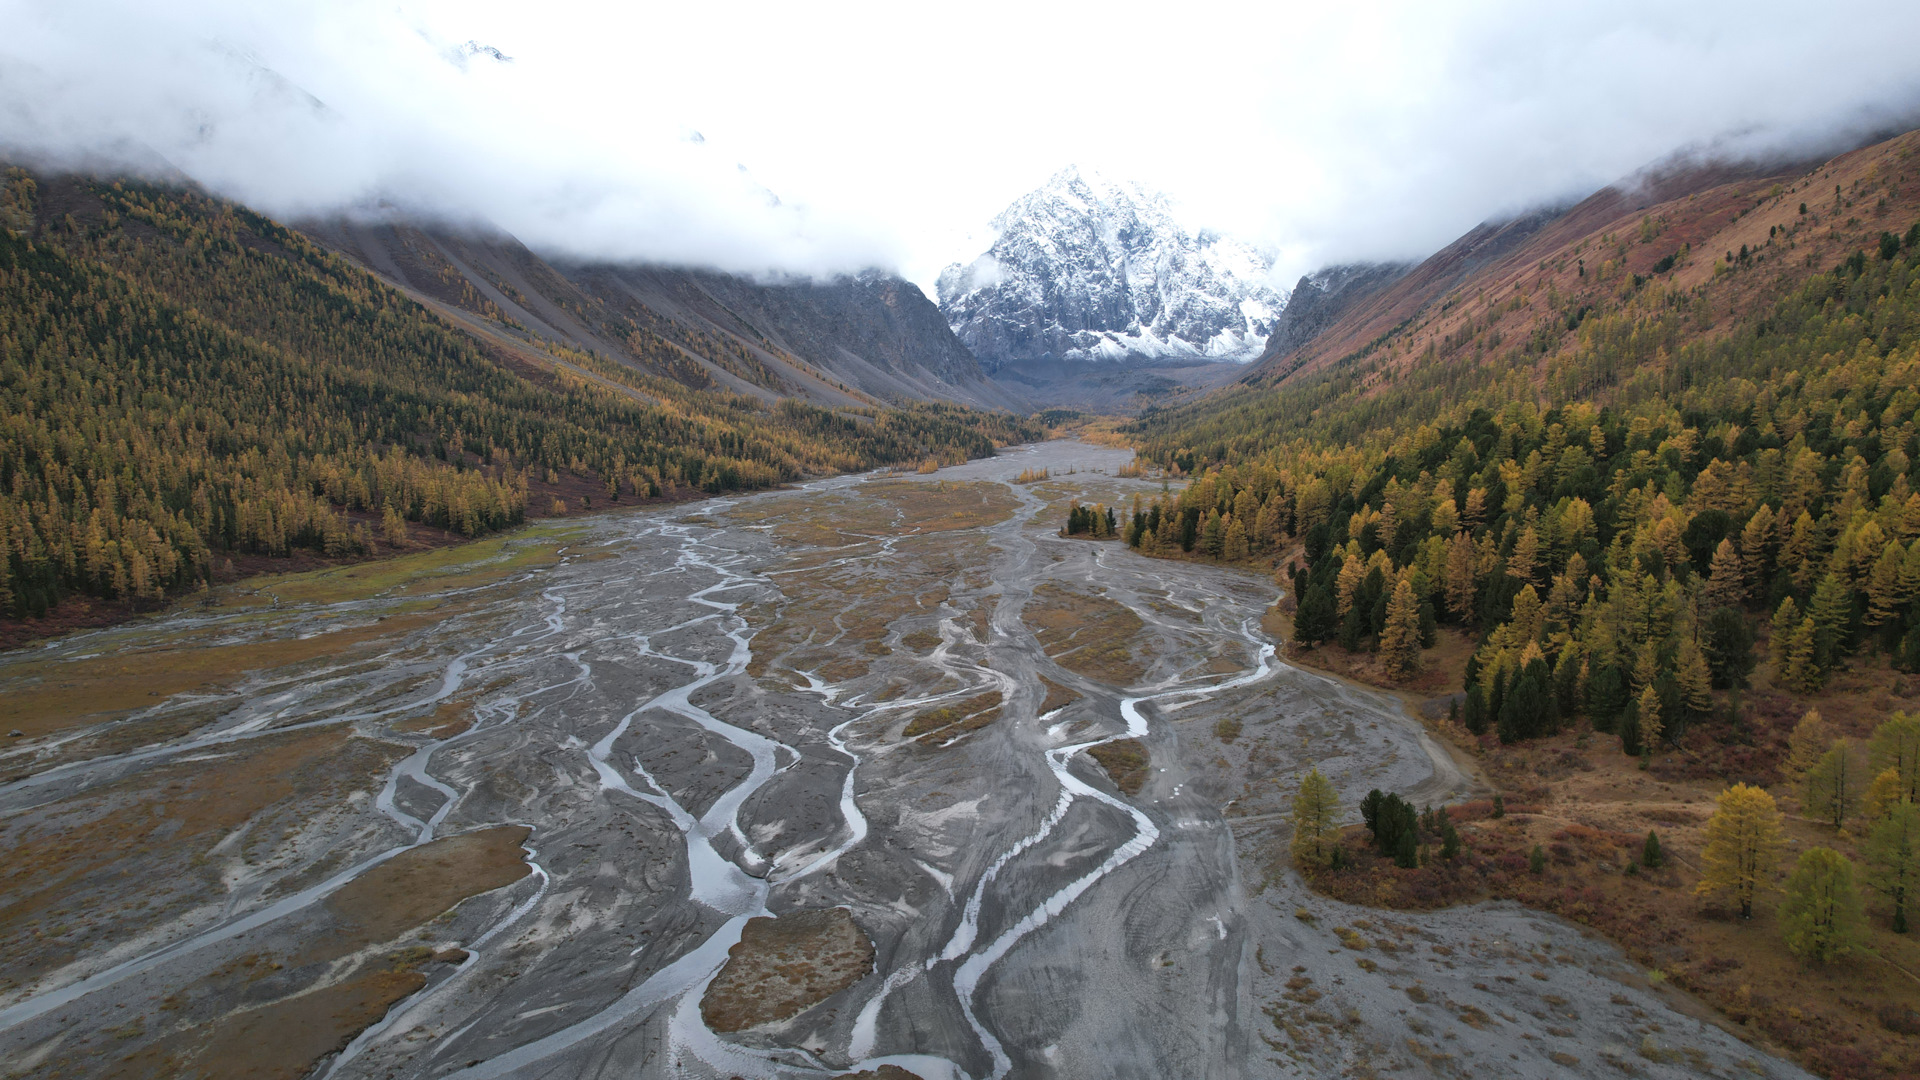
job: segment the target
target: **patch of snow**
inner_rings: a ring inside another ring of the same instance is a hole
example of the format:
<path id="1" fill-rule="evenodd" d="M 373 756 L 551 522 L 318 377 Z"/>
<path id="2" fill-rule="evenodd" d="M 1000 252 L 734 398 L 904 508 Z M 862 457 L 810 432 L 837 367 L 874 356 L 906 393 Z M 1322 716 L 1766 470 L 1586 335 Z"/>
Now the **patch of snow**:
<path id="1" fill-rule="evenodd" d="M 1258 355 L 1288 297 L 1267 283 L 1272 257 L 1240 241 L 1209 231 L 1190 233 L 1176 221 L 1165 195 L 1069 168 L 1006 209 L 993 223 L 998 235 L 990 250 L 968 264 L 954 264 L 941 274 L 937 288 L 940 306 L 955 332 L 990 370 L 1023 360 L 1051 359 L 1101 361 L 1170 357 L 1244 362 Z"/>

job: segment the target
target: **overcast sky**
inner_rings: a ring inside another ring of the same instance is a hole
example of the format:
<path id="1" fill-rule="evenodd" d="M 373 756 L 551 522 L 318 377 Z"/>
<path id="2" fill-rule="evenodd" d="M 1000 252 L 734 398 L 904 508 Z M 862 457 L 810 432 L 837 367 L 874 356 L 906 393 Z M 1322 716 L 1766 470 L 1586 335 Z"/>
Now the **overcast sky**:
<path id="1" fill-rule="evenodd" d="M 942 265 L 983 251 L 992 215 L 1068 163 L 1167 190 L 1192 222 L 1234 233 L 1279 252 L 1279 284 L 1325 262 L 1425 255 L 1487 217 L 1586 192 L 1683 146 L 1771 149 L 1886 124 L 1920 104 L 1920 2 L 1851 0 L 1821 5 L 1752 2 L 1182 3 L 773 4 L 307 0 L 0 0 L 0 147 L 106 161 L 163 159 L 216 190 L 284 216 L 385 202 L 498 224 L 544 252 L 817 273 L 884 265 L 929 286 Z"/>

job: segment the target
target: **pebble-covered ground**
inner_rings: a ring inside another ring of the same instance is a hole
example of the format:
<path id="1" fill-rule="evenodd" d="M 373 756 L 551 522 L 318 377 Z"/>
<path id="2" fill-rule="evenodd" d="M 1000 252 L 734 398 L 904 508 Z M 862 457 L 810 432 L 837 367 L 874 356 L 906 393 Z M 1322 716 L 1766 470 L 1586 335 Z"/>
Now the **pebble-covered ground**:
<path id="1" fill-rule="evenodd" d="M 1472 793 L 1475 780 L 1388 699 L 1278 662 L 1259 618 L 1278 594 L 1267 578 L 1055 535 L 1069 498 L 1113 503 L 1161 484 L 1115 477 L 1129 452 L 1058 441 L 926 475 L 829 479 L 797 490 L 544 524 L 453 565 L 300 577 L 215 597 L 209 606 L 0 657 L 0 684 L 63 708 L 0 753 L 6 897 L 0 907 L 0 1070 L 11 1076 L 101 1076 L 254 1070 L 347 1077 L 818 1077 L 895 1066 L 922 1077 L 1606 1076 L 1802 1076 L 1743 1044 L 1573 925 L 1503 905 L 1404 916 L 1317 899 L 1284 864 L 1284 811 L 1299 773 L 1318 763 L 1350 805 L 1375 786 L 1437 804 Z M 135 655 L 156 672 L 152 696 L 102 691 L 92 713 L 70 705 L 104 665 Z M 1125 739 L 1131 789 L 1124 795 L 1086 750 Z M 752 994 L 750 970 L 776 972 L 767 995 Z"/>

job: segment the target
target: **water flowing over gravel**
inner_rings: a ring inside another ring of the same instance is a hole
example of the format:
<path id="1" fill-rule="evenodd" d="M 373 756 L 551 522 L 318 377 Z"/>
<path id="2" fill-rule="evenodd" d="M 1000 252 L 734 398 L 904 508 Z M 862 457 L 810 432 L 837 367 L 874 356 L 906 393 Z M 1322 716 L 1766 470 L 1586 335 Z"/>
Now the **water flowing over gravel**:
<path id="1" fill-rule="evenodd" d="M 1358 1075 L 1804 1076 L 1740 1041 L 1579 927 L 1505 904 L 1410 915 L 1372 911 L 1314 897 L 1284 863 L 1284 810 L 1299 773 L 1317 763 L 1350 806 L 1375 786 L 1433 805 L 1474 794 L 1474 778 L 1388 699 L 1285 664 L 1259 626 L 1278 590 L 1259 574 L 1143 558 L 1120 545 L 1057 537 L 1067 497 L 1113 502 L 1161 485 L 1112 476 L 1130 453 L 1058 441 L 923 476 L 832 478 L 795 490 L 571 521 L 558 559 L 473 588 L 447 615 L 399 632 L 380 659 L 252 676 L 208 724 L 169 743 L 32 770 L 32 752 L 13 750 L 0 815 L 20 828 L 163 767 L 224 760 L 254 741 L 336 729 L 384 748 L 383 773 L 348 778 L 272 843 L 219 845 L 205 860 L 212 888 L 113 935 L 78 933 L 61 963 L 9 979 L 0 995 L 0 1062 L 20 1076 L 60 1059 L 72 1075 L 107 1075 L 116 1058 L 75 1053 L 91 1037 L 129 1054 L 194 1020 L 211 1022 L 267 997 L 269 981 L 211 994 L 247 956 L 293 956 L 328 927 L 326 899 L 369 869 L 434 839 L 505 824 L 528 827 L 527 873 L 511 885 L 475 896 L 407 938 L 451 958 L 425 968 L 426 983 L 316 1066 L 331 1077 L 808 1077 L 897 1065 L 927 1080 L 1021 1077 L 1246 1077 Z M 874 946 L 874 970 L 796 1015 L 721 1035 L 704 1024 L 700 1001 L 750 918 L 844 907 Z M 1022 611 L 1042 585 L 1123 604 L 1143 625 L 1125 645 L 1142 676 L 1130 687 L 1097 682 L 1041 648 Z M 1117 739 L 1139 740 L 1150 762 L 1139 794 L 1123 796 L 1084 750 Z M 912 718 L 995 692 L 999 711 L 915 739 L 902 734 Z M 257 612 L 187 612 L 159 626 L 246 640 Z M 378 618 L 380 599 L 276 607 L 281 621 Z M 54 652 L 100 651 L 148 626 L 56 642 Z M 427 728 L 419 720 L 453 703 L 469 726 Z M 1040 716 L 1045 677 L 1077 697 Z M 1021 470 L 1042 468 L 1052 480 L 1014 485 Z M 1238 739 L 1214 735 L 1222 718 L 1241 721 Z"/>

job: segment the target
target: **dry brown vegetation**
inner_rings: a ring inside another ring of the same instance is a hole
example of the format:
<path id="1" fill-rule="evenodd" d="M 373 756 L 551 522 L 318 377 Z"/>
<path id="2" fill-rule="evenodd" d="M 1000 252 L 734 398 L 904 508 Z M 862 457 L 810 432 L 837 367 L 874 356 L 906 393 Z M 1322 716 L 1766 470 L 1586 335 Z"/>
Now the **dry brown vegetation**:
<path id="1" fill-rule="evenodd" d="M 949 594 L 945 582 L 924 580 L 885 582 L 870 578 L 857 578 L 835 588 L 809 590 L 774 609 L 756 608 L 743 612 L 762 627 L 755 636 L 755 651 L 747 671 L 757 677 L 782 666 L 795 671 L 816 671 L 831 682 L 864 676 L 870 661 L 844 648 L 846 643 L 860 643 L 868 656 L 886 655 L 891 649 L 883 642 L 891 623 L 905 616 L 939 609 Z"/>
<path id="2" fill-rule="evenodd" d="M 1488 898 L 1509 899 L 1589 925 L 1620 945 L 1637 963 L 1716 1008 L 1749 1039 L 1778 1048 L 1824 1077 L 1908 1078 L 1920 1070 L 1920 1018 L 1910 1011 L 1920 996 L 1920 942 L 1889 932 L 1885 908 L 1869 893 L 1871 955 L 1827 964 L 1807 964 L 1788 953 L 1769 904 L 1749 922 L 1695 897 L 1699 850 L 1722 781 L 1690 772 L 1728 767 L 1698 745 L 1659 758 L 1645 771 L 1608 736 L 1567 734 L 1512 747 L 1482 748 L 1483 765 L 1505 794 L 1506 817 L 1495 819 L 1487 799 L 1449 808 L 1463 838 L 1463 853 L 1452 862 L 1438 857 L 1438 838 L 1429 835 L 1428 862 L 1418 869 L 1400 869 L 1372 851 L 1365 829 L 1350 829 L 1344 838 L 1348 867 L 1308 875 L 1317 890 L 1350 902 L 1399 909 L 1425 909 Z M 1853 853 L 1853 839 L 1790 814 L 1788 863 L 1796 851 L 1820 844 Z M 1734 759 L 1761 779 L 1776 775 L 1778 745 L 1763 716 L 1750 735 L 1761 745 Z M 1649 829 L 1658 833 L 1666 860 L 1657 870 L 1636 866 Z M 1527 858 L 1536 844 L 1547 858 L 1543 873 L 1531 874 Z"/>
<path id="3" fill-rule="evenodd" d="M 265 951 L 247 954 L 225 964 L 194 985 L 162 1001 L 154 1025 L 176 1028 L 110 1065 L 105 1074 L 113 1078 L 157 1076 L 294 1078 L 307 1075 L 320 1058 L 339 1049 L 396 1003 L 427 984 L 424 968 L 463 961 L 466 954 L 456 948 L 438 952 L 424 945 L 400 946 L 397 939 L 466 899 L 514 882 L 528 873 L 521 846 L 529 830 L 508 825 L 446 838 L 406 851 L 361 876 L 326 900 L 328 916 L 304 948 L 286 956 Z M 83 1040 L 42 1063 L 40 1075 L 59 1078 L 79 1070 L 95 1074 L 102 1049 L 91 1046 Z M 190 1007 L 225 1009 L 230 1002 L 246 1002 L 211 1019 L 188 1019 Z M 121 1037 L 127 1032 L 109 1029 L 108 1036 Z"/>
<path id="4" fill-rule="evenodd" d="M 1144 744 L 1134 739 L 1122 739 L 1104 743 L 1088 749 L 1087 753 L 1104 768 L 1117 789 L 1129 796 L 1138 794 L 1149 774 L 1150 757 Z"/>
<path id="5" fill-rule="evenodd" d="M 209 852 L 237 829 L 252 823 L 235 855 L 250 859 L 299 831 L 315 803 L 336 802 L 353 790 L 372 790 L 404 749 L 324 729 L 256 739 L 238 746 L 220 760 L 170 764 L 88 790 L 55 804 L 48 812 L 14 817 L 0 829 L 0 952 L 8 957 L 0 987 L 13 988 L 75 959 L 93 940 L 126 940 L 225 887 Z M 144 881 L 142 889 L 129 892 L 128 880 Z"/>
<path id="6" fill-rule="evenodd" d="M 1145 624 L 1131 610 L 1111 600 L 1076 592 L 1050 582 L 1035 589 L 1032 600 L 1024 607 L 1023 616 L 1048 657 L 1072 672 L 1115 685 L 1129 685 L 1141 679 L 1145 669 L 1133 655 L 1135 637 Z"/>
<path id="7" fill-rule="evenodd" d="M 178 693 L 202 692 L 230 685 L 250 671 L 326 658 L 332 660 L 352 659 L 358 652 L 373 653 L 366 647 L 445 615 L 423 613 L 349 627 L 301 639 L 287 638 L 217 646 L 188 641 L 146 651 L 123 651 L 110 656 L 23 662 L 10 665 L 0 686 L 0 726 L 37 737 L 122 717 Z"/>
<path id="8" fill-rule="evenodd" d="M 1078 700 L 1078 695 L 1061 685 L 1043 676 L 1039 678 L 1047 694 L 1036 711 L 1036 716 L 1045 716 Z"/>
<path id="9" fill-rule="evenodd" d="M 874 946 L 845 907 L 750 919 L 744 926 L 741 940 L 729 950 L 729 959 L 709 985 L 701 1004 L 702 1017 L 713 1031 L 732 1032 L 786 1020 L 861 980 L 873 967 Z"/>
<path id="10" fill-rule="evenodd" d="M 987 727 L 1001 716 L 1002 695 L 998 690 L 966 699 L 960 702 L 921 713 L 908 722 L 903 731 L 904 737 L 934 744 L 940 744 L 967 733 Z"/>
<path id="11" fill-rule="evenodd" d="M 531 830 L 522 826 L 500 826 L 439 839 L 407 850 L 364 873 L 328 897 L 326 905 L 341 923 L 341 931 L 307 955 L 313 959 L 345 955 L 364 945 L 385 942 L 447 910 L 466 898 L 511 884 L 530 873 L 522 847 Z"/>
<path id="12" fill-rule="evenodd" d="M 923 1080 L 918 1075 L 898 1066 L 890 1064 L 884 1064 L 873 1070 L 866 1070 L 856 1073 L 843 1074 L 836 1080 Z"/>
<path id="13" fill-rule="evenodd" d="M 860 499 L 834 495 L 760 499 L 729 510 L 725 516 L 737 525 L 774 524 L 773 535 L 787 544 L 819 548 L 833 548 L 866 541 L 883 534 L 899 535 L 960 530 L 994 525 L 1009 518 L 1018 504 L 1004 485 L 995 483 L 947 481 L 873 481 L 862 486 Z"/>
<path id="14" fill-rule="evenodd" d="M 761 499 L 728 514 L 738 524 L 774 523 L 775 538 L 798 549 L 782 570 L 806 576 L 809 586 L 774 606 L 756 605 L 741 611 L 758 628 L 749 673 L 757 677 L 774 670 L 814 671 L 831 682 L 864 676 L 870 661 L 845 647 L 849 643 L 861 645 L 868 656 L 888 655 L 888 628 L 905 616 L 938 611 L 972 559 L 979 536 L 957 532 L 1002 520 L 1010 510 L 1004 486 L 950 483 L 869 484 L 863 490 L 879 489 L 884 499 L 901 504 L 890 510 L 878 500 Z M 833 565 L 860 551 L 878 551 L 877 535 L 903 535 L 885 566 L 861 561 Z M 906 634 L 900 643 L 912 649 L 932 649 L 940 640 L 927 629 Z"/>
<path id="15" fill-rule="evenodd" d="M 105 1075 L 115 1080 L 162 1076 L 214 1080 L 241 1076 L 253 1080 L 295 1080 L 308 1074 L 321 1057 L 341 1050 L 361 1030 L 380 1019 L 392 1005 L 426 985 L 413 955 L 399 952 L 388 958 L 390 966 L 231 1015 L 214 1027 L 183 1032 L 161 1039 L 118 1061 Z"/>
<path id="16" fill-rule="evenodd" d="M 927 630 L 918 630 L 905 635 L 900 639 L 903 646 L 918 652 L 930 652 L 938 647 L 942 640 L 938 634 Z"/>
<path id="17" fill-rule="evenodd" d="M 1420 669 L 1407 678 L 1395 679 L 1385 672 L 1380 654 L 1364 651 L 1349 652 L 1334 643 L 1302 649 L 1293 639 L 1290 617 L 1276 614 L 1277 604 L 1262 623 L 1264 627 L 1286 626 L 1286 632 L 1278 635 L 1285 643 L 1284 656 L 1290 663 L 1325 671 L 1361 683 L 1424 698 L 1462 690 L 1465 666 L 1478 644 L 1476 637 L 1469 632 L 1451 627 L 1441 627 L 1435 647 L 1420 652 Z"/>

